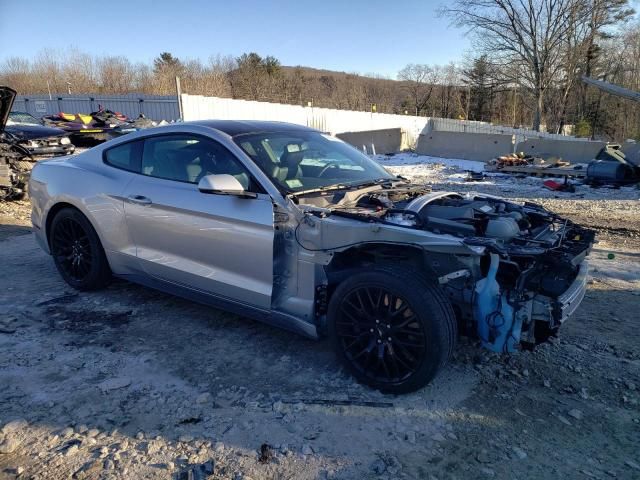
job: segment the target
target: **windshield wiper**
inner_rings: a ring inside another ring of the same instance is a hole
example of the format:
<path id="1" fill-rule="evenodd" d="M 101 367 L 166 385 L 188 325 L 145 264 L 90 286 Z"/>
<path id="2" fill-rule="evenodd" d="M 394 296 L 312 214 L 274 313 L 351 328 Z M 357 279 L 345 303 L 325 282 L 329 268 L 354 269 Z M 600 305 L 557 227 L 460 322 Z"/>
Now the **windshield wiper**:
<path id="1" fill-rule="evenodd" d="M 396 179 L 390 178 L 380 178 L 375 180 L 367 181 L 365 182 L 352 185 L 352 186 L 357 187 L 364 187 L 387 184 L 392 182 Z"/>
<path id="2" fill-rule="evenodd" d="M 305 190 L 296 192 L 292 192 L 290 195 L 295 197 L 296 196 L 312 193 L 356 188 L 364 188 L 370 186 L 381 185 L 386 183 L 390 183 L 395 179 L 391 178 L 380 178 L 373 180 L 365 181 L 361 183 L 337 184 L 330 185 L 313 189 Z"/>
<path id="3" fill-rule="evenodd" d="M 335 184 L 322 187 L 295 192 L 291 192 L 290 195 L 294 197 L 301 195 L 312 193 L 329 191 L 336 190 L 340 190 L 349 188 L 352 186 L 349 184 Z"/>
<path id="4" fill-rule="evenodd" d="M 303 191 L 294 193 L 295 196 L 302 194 L 338 190 L 360 188 L 365 188 L 370 186 L 381 185 L 386 183 L 390 183 L 393 179 L 381 178 L 375 180 L 367 181 L 360 183 L 338 184 L 331 185 Z"/>

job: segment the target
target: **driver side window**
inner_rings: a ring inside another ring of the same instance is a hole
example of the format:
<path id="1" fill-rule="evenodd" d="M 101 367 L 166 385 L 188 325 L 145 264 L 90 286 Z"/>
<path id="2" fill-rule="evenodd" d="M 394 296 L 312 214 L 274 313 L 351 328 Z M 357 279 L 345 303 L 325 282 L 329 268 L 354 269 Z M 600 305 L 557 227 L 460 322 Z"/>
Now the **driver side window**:
<path id="1" fill-rule="evenodd" d="M 178 134 L 153 137 L 145 139 L 142 158 L 141 173 L 148 176 L 182 182 L 197 184 L 204 175 L 217 174 L 228 174 L 234 176 L 242 185 L 245 190 L 250 190 L 254 183 L 244 167 L 235 156 L 224 147 L 215 141 L 198 136 Z"/>

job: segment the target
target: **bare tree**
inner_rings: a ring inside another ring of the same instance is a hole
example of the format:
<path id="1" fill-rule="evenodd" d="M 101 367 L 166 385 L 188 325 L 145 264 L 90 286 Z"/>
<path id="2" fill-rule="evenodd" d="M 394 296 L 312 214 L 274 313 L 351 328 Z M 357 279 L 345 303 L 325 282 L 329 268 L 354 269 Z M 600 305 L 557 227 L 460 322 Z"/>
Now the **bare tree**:
<path id="1" fill-rule="evenodd" d="M 127 58 L 120 56 L 108 56 L 96 60 L 97 76 L 97 81 L 99 85 L 99 91 L 106 93 L 129 93 L 134 91 L 136 82 L 136 73 L 134 67 Z"/>
<path id="2" fill-rule="evenodd" d="M 523 66 L 523 80 L 527 82 L 532 89 L 535 101 L 533 124 L 534 130 L 540 130 L 544 108 L 545 93 L 561 66 L 565 35 L 572 22 L 584 21 L 580 16 L 586 14 L 583 0 L 455 0 L 452 5 L 442 8 L 441 14 L 451 16 L 455 25 L 466 28 L 475 35 L 475 39 L 479 47 L 489 55 L 506 57 L 515 65 L 519 64 Z"/>
<path id="3" fill-rule="evenodd" d="M 415 111 L 415 115 L 418 116 L 425 110 L 433 92 L 438 76 L 438 71 L 434 68 L 428 65 L 420 64 L 408 64 L 397 75 L 398 80 L 404 82 L 404 86 L 407 91 L 412 103 L 412 107 Z"/>
<path id="4" fill-rule="evenodd" d="M 9 57 L 0 68 L 2 74 L 0 83 L 14 87 L 18 92 L 19 94 L 30 93 L 36 90 L 38 86 L 34 85 L 33 78 L 31 71 L 31 65 L 27 60 L 17 57 Z"/>

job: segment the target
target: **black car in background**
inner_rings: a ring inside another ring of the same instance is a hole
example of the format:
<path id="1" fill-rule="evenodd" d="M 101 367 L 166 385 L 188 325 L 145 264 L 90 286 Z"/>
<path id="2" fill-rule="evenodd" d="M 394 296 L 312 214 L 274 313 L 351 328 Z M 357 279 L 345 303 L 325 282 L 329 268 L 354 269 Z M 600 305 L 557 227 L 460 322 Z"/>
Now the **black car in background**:
<path id="1" fill-rule="evenodd" d="M 44 126 L 40 120 L 28 113 L 24 112 L 13 111 L 9 113 L 8 119 L 4 129 L 5 134 L 13 137 L 16 142 L 28 150 L 31 155 L 36 156 L 54 156 L 71 154 L 75 151 L 75 147 L 72 143 L 67 132 L 61 129 L 52 127 Z"/>

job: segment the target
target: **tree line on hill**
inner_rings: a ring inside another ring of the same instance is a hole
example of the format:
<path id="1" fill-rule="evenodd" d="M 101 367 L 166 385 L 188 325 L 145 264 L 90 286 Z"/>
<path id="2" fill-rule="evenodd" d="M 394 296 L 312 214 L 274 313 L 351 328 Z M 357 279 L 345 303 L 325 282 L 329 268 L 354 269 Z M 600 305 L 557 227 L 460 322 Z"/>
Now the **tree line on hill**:
<path id="1" fill-rule="evenodd" d="M 183 93 L 342 109 L 484 121 L 496 124 L 561 132 L 573 125 L 573 133 L 580 136 L 620 140 L 640 137 L 640 105 L 604 93 L 580 82 L 582 74 L 640 91 L 640 25 L 626 0 L 455 0 L 440 10 L 441 16 L 472 35 L 475 53 L 459 64 L 439 65 L 417 63 L 408 65 L 398 72 L 397 79 L 323 70 L 300 66 L 283 66 L 277 58 L 250 52 L 236 57 L 215 55 L 206 61 L 179 58 L 164 51 L 150 64 L 133 62 L 122 56 L 95 56 L 73 49 L 64 52 L 44 50 L 33 59 L 10 58 L 0 65 L 0 84 L 12 85 L 20 94 L 65 93 L 81 94 L 90 93 L 114 94 L 137 93 L 168 95 L 176 93 L 175 77 L 180 77 Z"/>

